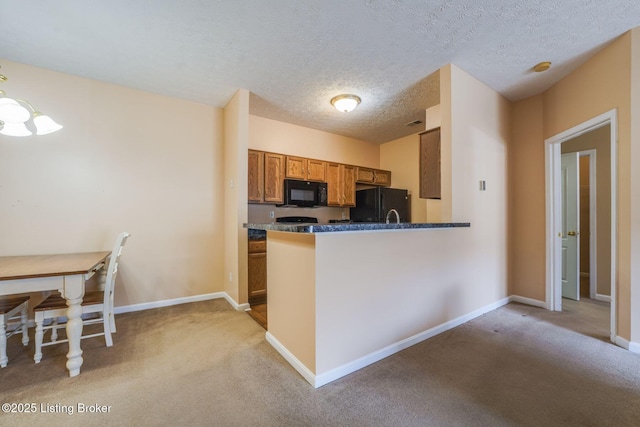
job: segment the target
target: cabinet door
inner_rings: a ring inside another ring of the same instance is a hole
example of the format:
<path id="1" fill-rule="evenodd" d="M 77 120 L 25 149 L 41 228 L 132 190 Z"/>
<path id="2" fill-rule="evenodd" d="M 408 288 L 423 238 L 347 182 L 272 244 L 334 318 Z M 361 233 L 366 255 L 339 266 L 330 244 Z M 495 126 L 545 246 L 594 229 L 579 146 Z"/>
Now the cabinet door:
<path id="1" fill-rule="evenodd" d="M 433 130 L 420 134 L 420 198 L 437 199 L 441 199 L 441 176 L 440 153 L 440 127 Z"/>
<path id="2" fill-rule="evenodd" d="M 325 182 L 326 178 L 326 162 L 318 160 L 311 159 L 307 159 L 306 166 L 306 179 L 312 181 L 316 181 Z"/>
<path id="3" fill-rule="evenodd" d="M 328 206 L 355 206 L 355 186 L 356 166 L 332 163 L 327 163 L 327 180 Z"/>
<path id="4" fill-rule="evenodd" d="M 277 204 L 284 203 L 284 172 L 285 156 L 279 154 L 269 153 L 264 153 L 264 189 L 263 198 L 264 202 Z"/>
<path id="5" fill-rule="evenodd" d="M 376 170 L 374 176 L 374 184 L 382 186 L 390 186 L 391 184 L 391 172 L 389 171 L 380 170 Z"/>
<path id="6" fill-rule="evenodd" d="M 295 179 L 306 180 L 306 159 L 304 158 L 292 156 L 286 156 L 286 170 L 285 174 L 286 178 Z"/>
<path id="7" fill-rule="evenodd" d="M 356 167 L 349 165 L 342 165 L 343 174 L 342 172 L 343 180 L 342 186 L 343 190 L 343 199 L 342 206 L 355 206 L 355 200 L 356 190 L 355 186 L 356 176 Z"/>
<path id="8" fill-rule="evenodd" d="M 356 181 L 359 183 L 368 183 L 370 184 L 374 182 L 374 170 L 369 168 L 358 167 L 357 170 L 357 174 Z"/>
<path id="9" fill-rule="evenodd" d="M 340 170 L 340 164 L 332 163 L 327 163 L 326 173 L 327 189 L 327 201 L 329 206 L 340 206 L 342 193 L 341 187 Z"/>
<path id="10" fill-rule="evenodd" d="M 267 264 L 266 253 L 250 253 L 248 256 L 248 298 L 250 303 L 259 303 L 262 299 L 266 300 L 267 290 Z"/>
<path id="11" fill-rule="evenodd" d="M 248 201 L 251 203 L 259 203 L 263 201 L 264 175 L 264 154 L 265 153 L 253 150 L 249 150 L 248 155 Z"/>

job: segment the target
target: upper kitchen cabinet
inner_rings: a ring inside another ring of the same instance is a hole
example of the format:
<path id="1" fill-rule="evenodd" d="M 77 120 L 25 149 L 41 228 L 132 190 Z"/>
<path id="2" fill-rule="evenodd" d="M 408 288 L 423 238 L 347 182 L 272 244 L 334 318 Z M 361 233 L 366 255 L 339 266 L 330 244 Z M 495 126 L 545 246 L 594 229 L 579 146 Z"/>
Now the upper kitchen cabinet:
<path id="1" fill-rule="evenodd" d="M 440 127 L 420 134 L 420 154 L 419 158 L 420 163 L 419 167 L 420 185 L 419 193 L 421 198 L 432 199 L 441 199 L 441 156 Z"/>
<path id="2" fill-rule="evenodd" d="M 263 203 L 278 204 L 284 202 L 284 195 L 283 191 L 285 156 L 279 154 L 249 150 L 248 155 L 248 201 L 251 203 Z"/>
<path id="3" fill-rule="evenodd" d="M 390 171 L 361 167 L 357 167 L 356 175 L 356 182 L 362 184 L 367 184 L 385 186 L 391 186 L 391 173 Z"/>
<path id="4" fill-rule="evenodd" d="M 285 156 L 279 154 L 269 153 L 265 153 L 264 164 L 264 202 L 277 204 L 284 203 L 284 172 Z"/>
<path id="5" fill-rule="evenodd" d="M 328 206 L 345 206 L 343 207 L 355 206 L 355 194 L 356 172 L 357 167 L 350 165 L 331 163 L 327 163 L 326 171 L 328 200 Z"/>
<path id="6" fill-rule="evenodd" d="M 264 153 L 259 151 L 249 150 L 248 153 L 248 199 L 250 203 L 258 203 L 263 201 L 264 181 Z"/>
<path id="7" fill-rule="evenodd" d="M 285 176 L 289 179 L 295 179 L 326 182 L 326 162 L 318 160 L 311 159 L 293 156 L 286 156 L 286 171 Z"/>

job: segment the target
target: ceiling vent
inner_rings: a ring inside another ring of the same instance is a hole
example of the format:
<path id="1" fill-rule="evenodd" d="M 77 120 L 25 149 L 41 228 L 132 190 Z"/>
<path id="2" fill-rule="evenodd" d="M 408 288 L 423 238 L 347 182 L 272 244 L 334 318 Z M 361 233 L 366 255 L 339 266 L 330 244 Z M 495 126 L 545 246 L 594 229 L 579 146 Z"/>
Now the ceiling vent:
<path id="1" fill-rule="evenodd" d="M 405 126 L 409 126 L 410 127 L 418 125 L 423 123 L 423 121 L 418 119 L 418 120 L 413 121 L 405 124 Z"/>

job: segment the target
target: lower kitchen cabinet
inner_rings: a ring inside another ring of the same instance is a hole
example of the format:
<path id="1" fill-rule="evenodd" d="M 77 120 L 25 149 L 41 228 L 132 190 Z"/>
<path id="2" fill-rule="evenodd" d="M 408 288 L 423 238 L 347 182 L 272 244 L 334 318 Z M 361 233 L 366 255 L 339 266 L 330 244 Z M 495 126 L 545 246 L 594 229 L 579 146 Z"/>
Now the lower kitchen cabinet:
<path id="1" fill-rule="evenodd" d="M 263 304 L 267 302 L 267 264 L 266 239 L 260 240 L 249 240 L 248 245 L 248 299 L 250 305 Z"/>

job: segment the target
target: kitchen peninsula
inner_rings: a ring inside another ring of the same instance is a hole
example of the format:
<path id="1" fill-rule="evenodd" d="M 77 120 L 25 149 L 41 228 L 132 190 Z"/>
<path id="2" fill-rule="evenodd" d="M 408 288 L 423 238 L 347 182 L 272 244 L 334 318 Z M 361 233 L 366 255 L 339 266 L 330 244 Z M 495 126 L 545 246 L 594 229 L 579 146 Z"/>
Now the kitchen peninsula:
<path id="1" fill-rule="evenodd" d="M 507 303 L 506 295 L 489 292 L 477 286 L 477 266 L 487 260 L 478 254 L 483 244 L 470 231 L 470 223 L 386 224 L 250 224 L 244 228 L 267 231 L 267 280 L 269 285 L 268 308 L 269 327 L 266 338 L 305 379 L 315 387 L 322 386 L 401 350 Z"/>

